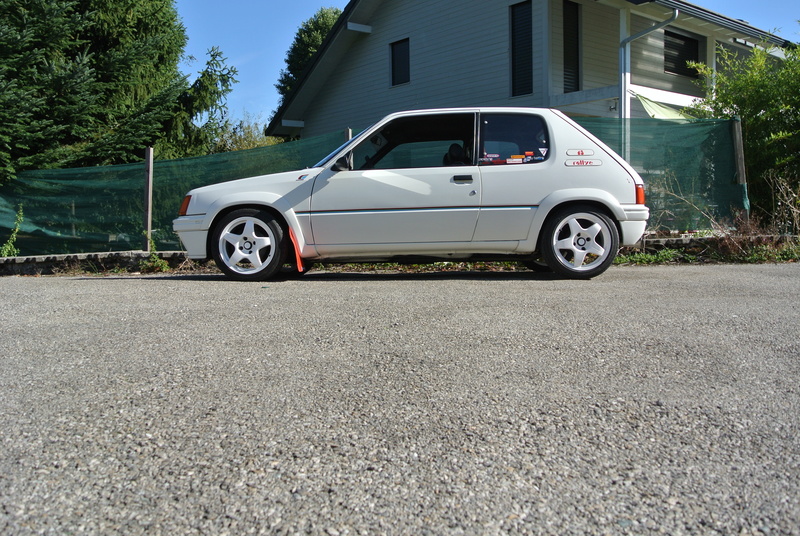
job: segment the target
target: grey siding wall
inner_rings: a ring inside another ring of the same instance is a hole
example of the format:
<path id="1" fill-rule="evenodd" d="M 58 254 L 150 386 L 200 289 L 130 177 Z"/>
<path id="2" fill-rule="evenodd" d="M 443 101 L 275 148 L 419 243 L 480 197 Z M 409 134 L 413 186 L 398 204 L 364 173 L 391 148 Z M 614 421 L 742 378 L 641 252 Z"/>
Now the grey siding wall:
<path id="1" fill-rule="evenodd" d="M 581 6 L 581 90 L 588 90 L 619 84 L 617 78 L 619 34 L 619 11 L 612 7 L 600 5 L 593 1 L 573 0 Z M 552 77 L 550 91 L 553 95 L 563 94 L 564 81 L 563 64 L 563 2 L 559 0 L 552 0 L 551 29 L 552 27 L 551 61 Z"/>
<path id="2" fill-rule="evenodd" d="M 563 94 L 563 0 L 533 0 L 534 83 L 532 95 L 510 97 L 509 6 L 522 0 L 388 0 L 383 2 L 369 21 L 358 21 L 372 26 L 372 33 L 361 35 L 305 112 L 303 136 L 312 136 L 344 129 L 365 127 L 385 115 L 398 110 L 438 107 L 473 106 L 551 106 L 551 96 Z M 593 0 L 574 0 L 581 8 L 581 91 L 589 91 L 618 85 L 618 65 L 620 14 L 616 7 L 599 4 Z M 658 31 L 634 42 L 632 46 L 632 83 L 689 95 L 703 96 L 691 78 L 664 72 L 664 31 Z M 410 44 L 410 83 L 391 87 L 390 43 L 407 38 Z M 560 106 L 569 114 L 616 117 L 613 98 Z M 634 15 L 631 22 L 631 34 L 647 28 L 657 21 Z M 714 44 L 715 40 L 694 34 L 700 42 L 700 59 L 705 58 L 705 48 Z M 634 100 L 632 116 L 645 116 L 644 110 Z"/>
<path id="3" fill-rule="evenodd" d="M 400 110 L 434 107 L 503 105 L 542 106 L 541 94 L 510 98 L 509 46 L 509 6 L 520 0 L 487 1 L 483 0 L 403 0 L 384 2 L 370 22 L 372 33 L 362 37 L 306 113 L 304 136 L 313 136 L 349 127 L 358 128 L 366 126 L 388 113 Z M 390 43 L 409 37 L 411 81 L 407 84 L 391 87 Z M 545 22 L 535 18 L 534 34 L 546 26 Z M 546 54 L 538 53 L 534 37 L 534 54 L 546 58 Z M 538 5 L 548 2 L 534 1 L 534 13 Z"/>

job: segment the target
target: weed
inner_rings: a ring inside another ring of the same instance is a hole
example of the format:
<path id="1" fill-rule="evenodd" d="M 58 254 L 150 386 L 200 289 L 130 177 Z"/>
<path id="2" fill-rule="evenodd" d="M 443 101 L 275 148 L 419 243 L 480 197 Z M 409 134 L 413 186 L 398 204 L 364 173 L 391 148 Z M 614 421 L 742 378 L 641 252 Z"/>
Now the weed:
<path id="1" fill-rule="evenodd" d="M 14 226 L 9 238 L 0 248 L 0 257 L 14 257 L 19 255 L 20 251 L 19 249 L 15 247 L 15 243 L 23 218 L 23 214 L 22 205 L 19 205 L 15 220 Z"/>
<path id="2" fill-rule="evenodd" d="M 170 271 L 170 265 L 166 260 L 158 256 L 155 244 L 155 242 L 152 237 L 149 237 L 150 254 L 148 258 L 139 262 L 139 269 L 144 273 L 151 273 L 166 272 Z"/>
<path id="3" fill-rule="evenodd" d="M 687 261 L 685 252 L 677 249 L 666 248 L 651 252 L 644 252 L 622 253 L 615 258 L 614 264 L 632 264 L 637 265 L 660 264 L 667 264 Z"/>

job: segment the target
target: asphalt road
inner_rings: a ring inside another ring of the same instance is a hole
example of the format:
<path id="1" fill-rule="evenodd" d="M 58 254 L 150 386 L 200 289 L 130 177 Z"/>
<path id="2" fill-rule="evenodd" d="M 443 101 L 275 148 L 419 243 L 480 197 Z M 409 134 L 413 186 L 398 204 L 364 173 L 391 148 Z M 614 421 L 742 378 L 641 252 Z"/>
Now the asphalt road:
<path id="1" fill-rule="evenodd" d="M 4 534 L 592 534 L 800 534 L 800 264 L 636 267 L 615 267 L 591 282 L 564 281 L 533 273 L 493 273 L 389 275 L 311 273 L 301 280 L 236 284 L 218 276 L 114 277 L 0 277 L 0 532 Z"/>

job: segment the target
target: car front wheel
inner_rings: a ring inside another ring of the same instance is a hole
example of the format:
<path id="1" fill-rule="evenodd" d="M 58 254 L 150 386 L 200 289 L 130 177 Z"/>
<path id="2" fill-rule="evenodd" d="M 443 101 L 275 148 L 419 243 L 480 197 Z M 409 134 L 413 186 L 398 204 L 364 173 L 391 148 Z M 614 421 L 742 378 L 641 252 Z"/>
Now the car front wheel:
<path id="1" fill-rule="evenodd" d="M 619 248 L 619 235 L 615 224 L 608 216 L 591 207 L 577 206 L 559 210 L 548 219 L 545 225 L 541 250 L 544 259 L 554 272 L 562 276 L 574 279 L 588 279 L 604 272 L 612 263 Z"/>
<path id="2" fill-rule="evenodd" d="M 235 210 L 224 217 L 215 225 L 212 235 L 212 256 L 219 269 L 232 279 L 243 281 L 258 281 L 268 279 L 274 275 L 284 263 L 287 247 L 282 228 L 275 218 L 267 212 L 256 209 L 244 208 Z"/>

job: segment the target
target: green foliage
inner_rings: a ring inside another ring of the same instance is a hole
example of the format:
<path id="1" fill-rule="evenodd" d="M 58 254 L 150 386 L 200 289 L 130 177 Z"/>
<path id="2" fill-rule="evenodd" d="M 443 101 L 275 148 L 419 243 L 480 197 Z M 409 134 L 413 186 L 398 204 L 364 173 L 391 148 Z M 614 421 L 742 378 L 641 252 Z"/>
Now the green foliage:
<path id="1" fill-rule="evenodd" d="M 660 264 L 682 262 L 690 262 L 695 260 L 693 256 L 687 257 L 685 253 L 677 249 L 665 248 L 652 252 L 642 252 L 620 253 L 614 260 L 614 264 L 633 264 L 637 265 Z"/>
<path id="2" fill-rule="evenodd" d="M 218 48 L 214 47 L 208 51 L 209 58 L 203 70 L 198 72 L 198 76 L 191 86 L 183 90 L 179 95 L 171 117 L 164 124 L 166 134 L 155 146 L 155 152 L 158 158 L 163 159 L 205 155 L 212 153 L 215 142 L 225 130 L 225 117 L 227 110 L 225 99 L 235 83 L 236 69 L 225 64 L 226 60 Z"/>
<path id="3" fill-rule="evenodd" d="M 286 68 L 281 71 L 278 83 L 275 85 L 280 95 L 280 101 L 277 107 L 280 107 L 286 97 L 294 88 L 300 76 L 311 60 L 336 22 L 342 12 L 339 8 L 333 7 L 319 9 L 311 18 L 303 22 L 299 28 L 285 58 Z"/>
<path id="4" fill-rule="evenodd" d="M 244 119 L 240 120 L 236 123 L 226 122 L 225 123 L 215 142 L 212 153 L 219 153 L 257 148 L 275 145 L 284 142 L 282 138 L 267 136 L 264 133 L 265 126 L 258 121 L 247 114 L 246 113 Z"/>
<path id="5" fill-rule="evenodd" d="M 152 237 L 148 237 L 150 254 L 147 259 L 140 261 L 139 268 L 142 272 L 149 273 L 162 272 L 166 272 L 170 270 L 169 262 L 158 256 L 155 243 Z"/>
<path id="6" fill-rule="evenodd" d="M 0 4 L 0 184 L 21 170 L 117 164 L 141 160 L 144 147 L 154 145 L 169 156 L 187 156 L 207 151 L 213 138 L 205 124 L 198 127 L 192 123 L 207 117 L 213 124 L 224 110 L 224 98 L 234 82 L 235 69 L 226 67 L 220 51 L 211 49 L 209 62 L 192 86 L 178 68 L 187 37 L 172 0 L 6 0 Z"/>
<path id="7" fill-rule="evenodd" d="M 15 247 L 15 242 L 23 220 L 23 213 L 22 206 L 20 205 L 16 214 L 14 226 L 9 238 L 0 248 L 0 257 L 13 257 L 19 255 L 20 250 Z"/>
<path id="8" fill-rule="evenodd" d="M 695 115 L 709 117 L 741 117 L 742 124 L 749 192 L 755 207 L 766 213 L 772 213 L 774 209 L 772 190 L 765 177 L 770 170 L 796 177 L 800 159 L 800 53 L 797 48 L 776 49 L 758 47 L 746 52 L 736 52 L 721 46 L 718 51 L 719 56 L 716 73 L 707 65 L 693 64 L 704 78 L 701 83 L 708 96 L 695 111 Z M 775 54 L 785 58 L 778 59 Z"/>

